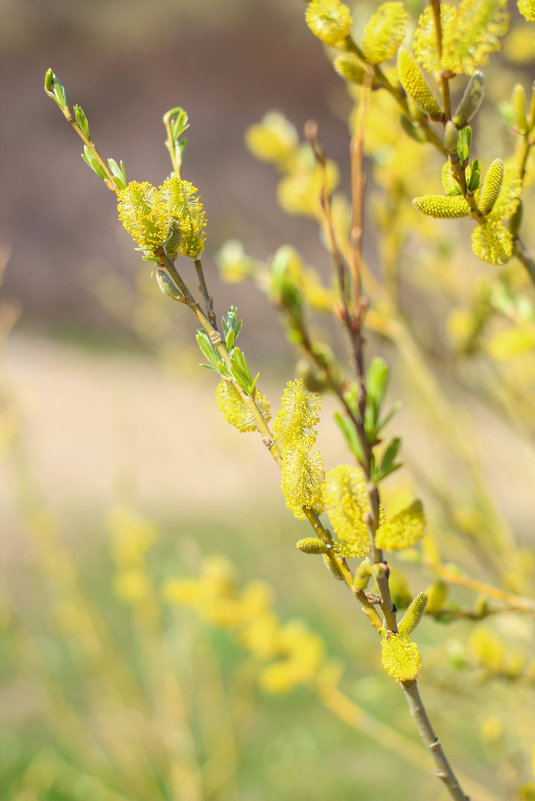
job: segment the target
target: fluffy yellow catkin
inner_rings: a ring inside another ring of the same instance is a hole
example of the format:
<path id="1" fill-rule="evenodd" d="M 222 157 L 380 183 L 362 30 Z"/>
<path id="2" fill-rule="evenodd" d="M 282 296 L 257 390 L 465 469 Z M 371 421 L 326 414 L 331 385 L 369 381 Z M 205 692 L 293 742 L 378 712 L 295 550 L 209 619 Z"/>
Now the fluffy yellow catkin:
<path id="1" fill-rule="evenodd" d="M 178 224 L 180 231 L 177 243 L 178 252 L 183 256 L 193 260 L 197 259 L 204 249 L 206 218 L 201 200 L 196 187 L 189 182 L 180 179 L 173 176 L 165 181 L 160 190 L 161 198 L 171 216 Z"/>
<path id="2" fill-rule="evenodd" d="M 117 198 L 119 218 L 126 230 L 143 250 L 152 253 L 162 245 L 168 233 L 169 214 L 161 200 L 158 190 L 148 182 L 131 181 L 125 188 L 118 191 Z"/>
<path id="3" fill-rule="evenodd" d="M 486 220 L 480 225 L 475 227 L 472 236 L 472 248 L 474 253 L 482 260 L 492 264 L 500 266 L 505 264 L 512 258 L 513 248 L 513 241 L 511 233 L 504 226 L 499 220 Z"/>
<path id="4" fill-rule="evenodd" d="M 401 84 L 407 93 L 414 101 L 420 109 L 434 119 L 443 119 L 443 113 L 428 85 L 419 66 L 409 51 L 402 47 L 399 48 L 397 61 L 398 73 Z"/>
<path id="5" fill-rule="evenodd" d="M 222 378 L 216 389 L 216 398 L 218 407 L 221 412 L 227 421 L 241 432 L 257 431 L 257 426 L 252 414 L 245 404 L 236 388 L 232 382 Z M 269 401 L 262 393 L 256 392 L 255 396 L 255 400 L 265 421 L 268 422 L 271 416 L 269 411 L 270 405 Z"/>
<path id="6" fill-rule="evenodd" d="M 370 543 L 368 529 L 364 519 L 369 507 L 369 503 L 364 476 L 359 468 L 349 465 L 339 465 L 327 473 L 323 491 L 328 516 L 338 540 L 337 551 L 346 558 L 365 555 L 370 549 Z"/>
<path id="7" fill-rule="evenodd" d="M 324 470 L 323 461 L 318 449 L 303 441 L 301 443 L 297 442 L 291 449 L 285 451 L 281 477 L 281 489 L 285 499 L 287 507 L 291 510 L 297 519 L 305 519 L 304 507 L 308 508 L 319 514 L 323 511 L 324 505 L 322 491 L 324 476 Z"/>
<path id="8" fill-rule="evenodd" d="M 373 64 L 379 64 L 394 57 L 398 48 L 405 37 L 409 15 L 401 2 L 384 2 L 377 10 L 370 19 L 363 32 L 362 49 L 367 61 Z"/>
<path id="9" fill-rule="evenodd" d="M 518 9 L 520 13 L 524 16 L 527 21 L 535 22 L 535 0 L 518 0 Z"/>
<path id="10" fill-rule="evenodd" d="M 308 4 L 305 17 L 307 25 L 316 36 L 327 45 L 335 47 L 343 47 L 344 41 L 351 31 L 352 20 L 349 8 L 339 0 L 311 0 Z"/>
<path id="11" fill-rule="evenodd" d="M 486 214 L 491 211 L 498 197 L 502 186 L 504 174 L 504 166 L 501 159 L 496 159 L 491 164 L 485 176 L 484 182 L 479 199 L 479 208 L 482 214 Z"/>
<path id="12" fill-rule="evenodd" d="M 421 659 L 417 645 L 405 634 L 391 634 L 382 641 L 382 664 L 387 673 L 399 681 L 409 681 L 415 679 L 419 671 L 421 664 Z"/>
<path id="13" fill-rule="evenodd" d="M 417 197 L 412 200 L 412 205 L 427 215 L 437 218 L 462 218 L 470 215 L 470 208 L 466 200 L 461 196 L 424 195 L 426 196 Z"/>
<path id="14" fill-rule="evenodd" d="M 375 536 L 375 542 L 377 547 L 388 551 L 401 550 L 411 547 L 423 536 L 425 525 L 425 518 L 421 501 L 416 500 L 390 519 L 380 523 Z"/>

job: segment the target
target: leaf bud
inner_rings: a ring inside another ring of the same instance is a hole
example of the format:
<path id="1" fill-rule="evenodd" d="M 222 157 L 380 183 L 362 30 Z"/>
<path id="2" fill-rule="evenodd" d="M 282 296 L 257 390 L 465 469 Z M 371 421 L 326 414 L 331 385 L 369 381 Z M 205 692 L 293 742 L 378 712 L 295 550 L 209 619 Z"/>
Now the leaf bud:
<path id="1" fill-rule="evenodd" d="M 439 579 L 438 581 L 434 582 L 427 588 L 426 593 L 428 601 L 426 610 L 428 614 L 438 614 L 442 609 L 448 593 L 448 588 L 445 582 Z"/>
<path id="2" fill-rule="evenodd" d="M 413 599 L 406 611 L 404 616 L 399 624 L 399 633 L 402 635 L 410 635 L 418 625 L 426 609 L 428 601 L 428 597 L 426 592 L 421 592 Z"/>
<path id="3" fill-rule="evenodd" d="M 329 570 L 332 574 L 337 580 L 344 581 L 344 577 L 336 559 L 329 553 L 325 553 L 322 557 L 325 564 Z"/>
<path id="4" fill-rule="evenodd" d="M 366 589 L 369 583 L 371 577 L 370 564 L 368 559 L 366 557 L 361 563 L 356 570 L 353 582 L 353 588 L 362 591 Z"/>
<path id="5" fill-rule="evenodd" d="M 400 117 L 400 122 L 403 129 L 408 136 L 415 141 L 420 142 L 425 141 L 425 135 L 423 131 L 418 127 L 413 124 L 413 123 L 406 115 L 402 114 Z"/>
<path id="6" fill-rule="evenodd" d="M 491 211 L 496 201 L 502 186 L 504 174 L 504 166 L 501 159 L 495 159 L 490 166 L 486 174 L 479 200 L 479 207 L 482 214 L 486 214 Z"/>
<path id="7" fill-rule="evenodd" d="M 464 94 L 458 106 L 453 118 L 454 125 L 458 128 L 466 125 L 479 109 L 483 100 L 485 92 L 485 83 L 483 73 L 477 70 L 471 77 Z"/>
<path id="8" fill-rule="evenodd" d="M 528 131 L 528 124 L 526 108 L 526 95 L 523 86 L 519 83 L 517 83 L 514 88 L 512 94 L 512 103 L 513 107 L 515 124 L 521 134 L 526 134 Z"/>
<path id="9" fill-rule="evenodd" d="M 158 285 L 163 293 L 174 300 L 178 300 L 182 301 L 183 297 L 177 286 L 174 283 L 167 273 L 162 269 L 158 269 L 156 272 L 156 277 Z"/>
<path id="10" fill-rule="evenodd" d="M 322 540 L 316 537 L 307 537 L 296 542 L 296 547 L 301 551 L 308 554 L 325 554 L 327 551 L 327 546 Z"/>
<path id="11" fill-rule="evenodd" d="M 446 124 L 444 134 L 444 145 L 446 149 L 449 153 L 454 153 L 457 151 L 457 147 L 459 138 L 458 130 L 450 119 Z"/>
<path id="12" fill-rule="evenodd" d="M 352 53 L 348 53 L 337 57 L 333 64 L 335 70 L 342 78 L 351 83 L 362 85 L 365 81 L 367 75 L 371 80 L 371 75 L 362 62 Z"/>

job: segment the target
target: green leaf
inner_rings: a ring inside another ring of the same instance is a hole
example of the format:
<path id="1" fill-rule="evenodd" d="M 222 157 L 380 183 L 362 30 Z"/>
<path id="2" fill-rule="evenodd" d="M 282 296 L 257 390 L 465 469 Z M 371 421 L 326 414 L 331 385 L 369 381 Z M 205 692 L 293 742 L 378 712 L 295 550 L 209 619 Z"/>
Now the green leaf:
<path id="1" fill-rule="evenodd" d="M 372 479 L 376 484 L 403 465 L 399 462 L 395 461 L 401 446 L 401 438 L 397 437 L 390 442 L 381 459 L 380 466 L 372 469 Z"/>
<path id="2" fill-rule="evenodd" d="M 368 373 L 366 381 L 366 389 L 367 393 L 366 406 L 364 418 L 364 424 L 368 439 L 372 444 L 375 440 L 378 428 L 378 424 L 381 408 L 388 385 L 389 377 L 389 367 L 381 357 L 377 357 L 372 360 Z"/>
<path id="3" fill-rule="evenodd" d="M 470 192 L 474 192 L 475 190 L 479 188 L 480 183 L 481 169 L 481 165 L 479 160 L 473 160 L 471 167 L 471 172 L 468 184 L 468 188 Z"/>
<path id="4" fill-rule="evenodd" d="M 364 456 L 359 438 L 355 429 L 350 419 L 346 416 L 336 411 L 334 418 L 340 429 L 350 451 L 356 456 L 357 459 L 361 464 L 364 460 Z"/>
<path id="5" fill-rule="evenodd" d="M 114 177 L 116 186 L 121 189 L 126 187 L 127 183 L 124 164 L 121 159 L 120 167 L 113 158 L 108 158 L 108 165 Z"/>
<path id="6" fill-rule="evenodd" d="M 86 144 L 84 147 L 84 152 L 82 155 L 83 160 L 87 163 L 90 168 L 97 174 L 97 176 L 103 180 L 107 180 L 107 176 L 102 166 L 96 159 L 91 151 Z"/>
<path id="7" fill-rule="evenodd" d="M 215 348 L 211 342 L 205 330 L 199 329 L 196 336 L 196 339 L 200 349 L 209 362 L 211 367 L 219 372 L 219 366 L 220 358 Z"/>
<path id="8" fill-rule="evenodd" d="M 86 139 L 91 140 L 88 121 L 84 111 L 79 105 L 75 105 L 73 111 L 74 109 L 75 118 L 78 126 L 82 132 Z"/>
<path id="9" fill-rule="evenodd" d="M 468 160 L 471 142 L 471 138 L 472 132 L 470 126 L 466 126 L 459 131 L 459 139 L 457 147 L 457 150 L 461 164 L 464 165 Z"/>

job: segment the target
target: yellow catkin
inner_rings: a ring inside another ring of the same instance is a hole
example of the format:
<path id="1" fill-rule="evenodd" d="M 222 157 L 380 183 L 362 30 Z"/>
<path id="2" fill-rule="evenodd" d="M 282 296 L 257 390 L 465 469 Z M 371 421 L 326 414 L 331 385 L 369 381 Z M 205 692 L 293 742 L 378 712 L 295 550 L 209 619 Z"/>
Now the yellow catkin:
<path id="1" fill-rule="evenodd" d="M 347 81 L 358 85 L 362 85 L 369 74 L 364 65 L 353 53 L 339 56 L 335 59 L 333 66 L 337 73 Z"/>
<path id="2" fill-rule="evenodd" d="M 496 159 L 491 164 L 485 176 L 484 182 L 479 199 L 479 207 L 482 214 L 486 214 L 491 211 L 498 197 L 502 186 L 504 174 L 504 166 L 501 159 Z"/>
<path id="3" fill-rule="evenodd" d="M 182 256 L 196 260 L 204 249 L 206 218 L 201 200 L 196 187 L 189 182 L 177 178 L 173 176 L 165 181 L 160 190 L 161 199 L 169 211 L 170 216 L 177 221 L 180 229 L 180 235 L 178 245 L 178 251 Z"/>
<path id="4" fill-rule="evenodd" d="M 352 20 L 349 8 L 339 0 L 311 0 L 308 4 L 306 11 L 306 22 L 311 31 L 322 41 L 327 45 L 335 47 L 343 46 L 344 41 L 351 31 Z"/>
<path id="5" fill-rule="evenodd" d="M 486 64 L 490 54 L 500 48 L 499 38 L 507 32 L 508 20 L 505 0 L 462 0 L 458 7 L 441 2 L 442 54 L 442 59 L 438 56 L 433 10 L 428 6 L 420 16 L 413 40 L 413 47 L 416 58 L 428 72 L 434 72 L 443 69 L 456 73 L 465 73 L 470 76 L 478 67 Z"/>
<path id="6" fill-rule="evenodd" d="M 366 483 L 362 472 L 359 468 L 349 465 L 340 465 L 327 473 L 323 493 L 328 516 L 337 538 L 336 550 L 345 558 L 364 555 L 370 551 L 370 541 L 365 516 L 369 508 L 369 501 L 366 489 Z"/>
<path id="7" fill-rule="evenodd" d="M 246 145 L 257 159 L 270 163 L 274 163 L 280 166 L 285 165 L 294 154 L 298 145 L 298 138 L 296 128 L 279 112 L 273 111 L 266 114 L 260 123 L 250 126 L 247 130 L 245 136 Z"/>
<path id="8" fill-rule="evenodd" d="M 118 212 L 119 218 L 126 230 L 144 251 L 152 253 L 162 245 L 168 233 L 169 214 L 162 202 L 157 189 L 148 182 L 140 182 L 132 181 L 123 189 L 119 190 L 117 194 Z"/>
<path id="9" fill-rule="evenodd" d="M 222 379 L 216 389 L 216 398 L 218 407 L 221 412 L 227 421 L 241 432 L 257 431 L 257 426 L 252 414 L 245 404 L 238 391 L 232 382 Z M 261 393 L 257 392 L 255 395 L 255 401 L 261 412 L 262 416 L 266 422 L 270 420 L 270 404 L 267 398 Z"/>
<path id="10" fill-rule="evenodd" d="M 517 83 L 514 88 L 512 94 L 512 103 L 515 120 L 515 124 L 521 134 L 526 134 L 528 131 L 528 123 L 526 110 L 527 106 L 526 95 L 524 88 L 521 84 Z"/>
<path id="11" fill-rule="evenodd" d="M 323 541 L 316 537 L 308 537 L 298 541 L 295 546 L 301 551 L 308 554 L 325 554 L 327 549 L 326 545 Z"/>
<path id="12" fill-rule="evenodd" d="M 517 168 L 512 163 L 504 166 L 504 175 L 501 190 L 492 210 L 488 217 L 493 220 L 505 220 L 510 218 L 517 210 L 519 203 L 519 197 L 522 187 L 522 182 Z"/>
<path id="13" fill-rule="evenodd" d="M 315 442 L 316 434 L 314 428 L 319 421 L 319 412 L 321 405 L 321 399 L 318 394 L 307 391 L 301 379 L 297 379 L 288 383 L 281 400 L 281 404 L 273 423 L 273 429 L 279 445 L 283 451 L 287 448 L 291 448 L 295 442 L 305 440 L 311 445 Z"/>
<path id="14" fill-rule="evenodd" d="M 417 644 L 410 639 L 407 635 L 399 634 L 392 634 L 382 641 L 382 665 L 386 672 L 398 681 L 409 681 L 415 679 L 419 671 L 421 664 L 421 659 Z"/>
<path id="15" fill-rule="evenodd" d="M 520 13 L 524 16 L 526 20 L 531 22 L 535 22 L 535 0 L 518 0 L 518 9 Z"/>
<path id="16" fill-rule="evenodd" d="M 309 445 L 308 443 L 298 442 L 293 448 L 285 451 L 281 477 L 281 489 L 285 499 L 287 507 L 291 510 L 297 519 L 305 519 L 304 506 L 319 514 L 323 511 L 324 506 L 322 490 L 324 478 L 324 464 L 318 449 Z"/>
<path id="17" fill-rule="evenodd" d="M 418 499 L 389 520 L 380 523 L 375 536 L 376 547 L 389 551 L 400 550 L 412 547 L 423 535 L 425 527 L 425 518 L 421 502 Z"/>
<path id="18" fill-rule="evenodd" d="M 471 211 L 467 201 L 461 196 L 424 195 L 413 199 L 411 204 L 428 216 L 436 218 L 462 218 L 470 215 Z"/>
<path id="19" fill-rule="evenodd" d="M 374 64 L 382 63 L 394 57 L 406 33 L 409 16 L 402 2 L 384 2 L 377 10 L 370 19 L 363 32 L 362 49 L 368 62 Z"/>
<path id="20" fill-rule="evenodd" d="M 399 624 L 399 633 L 402 635 L 410 635 L 420 622 L 426 610 L 428 599 L 427 592 L 421 592 L 412 600 Z"/>
<path id="21" fill-rule="evenodd" d="M 435 119 L 441 119 L 443 115 L 442 111 L 430 89 L 425 79 L 419 66 L 411 54 L 405 48 L 401 47 L 398 52 L 398 59 L 397 63 L 400 82 L 407 93 L 414 101 L 419 108 L 430 116 Z"/>
<path id="22" fill-rule="evenodd" d="M 482 260 L 489 263 L 500 266 L 505 264 L 512 258 L 513 248 L 513 242 L 511 234 L 499 220 L 487 220 L 482 224 L 475 227 L 472 236 L 472 248 L 474 253 Z"/>

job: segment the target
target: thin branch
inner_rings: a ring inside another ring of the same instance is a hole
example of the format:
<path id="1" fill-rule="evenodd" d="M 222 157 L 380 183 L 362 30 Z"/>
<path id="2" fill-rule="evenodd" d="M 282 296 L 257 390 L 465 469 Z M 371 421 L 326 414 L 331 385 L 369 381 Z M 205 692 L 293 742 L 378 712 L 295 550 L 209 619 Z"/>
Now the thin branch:
<path id="1" fill-rule="evenodd" d="M 409 707 L 410 711 L 422 739 L 428 748 L 436 767 L 436 776 L 443 782 L 451 797 L 457 801 L 470 801 L 464 793 L 445 755 L 440 742 L 433 729 L 418 690 L 417 681 L 411 682 L 401 682 Z"/>
<path id="2" fill-rule="evenodd" d="M 209 294 L 204 274 L 201 260 L 199 259 L 194 261 L 195 268 L 199 279 L 199 288 L 204 298 L 209 320 L 214 329 L 218 330 L 216 317 L 213 304 L 213 297 Z"/>

